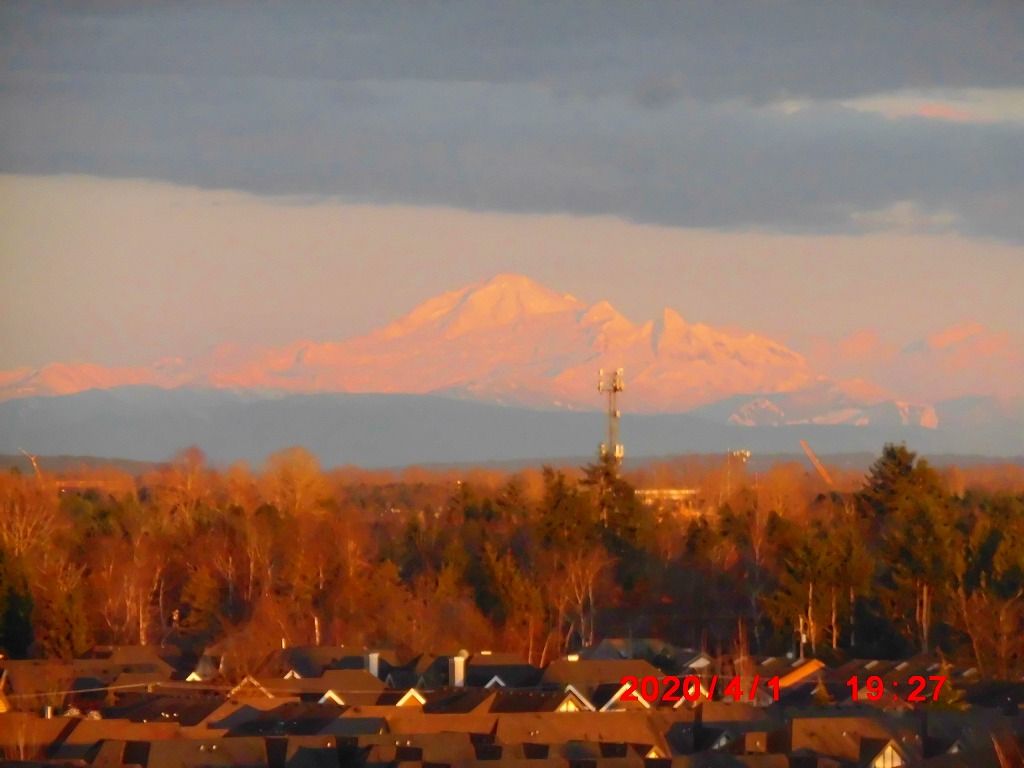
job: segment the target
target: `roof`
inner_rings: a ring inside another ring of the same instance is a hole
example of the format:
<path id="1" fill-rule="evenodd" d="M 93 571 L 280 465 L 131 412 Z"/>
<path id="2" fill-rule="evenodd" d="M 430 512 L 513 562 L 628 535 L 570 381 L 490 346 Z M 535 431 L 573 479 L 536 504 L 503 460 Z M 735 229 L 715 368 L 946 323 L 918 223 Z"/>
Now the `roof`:
<path id="1" fill-rule="evenodd" d="M 115 665 L 149 664 L 165 668 L 170 674 L 184 657 L 180 649 L 174 646 L 134 645 L 97 645 L 83 655 L 81 659 L 101 659 Z"/>
<path id="2" fill-rule="evenodd" d="M 583 658 L 596 660 L 633 659 L 640 658 L 649 660 L 654 657 L 676 657 L 681 650 L 666 641 L 656 638 L 620 638 L 605 638 L 589 648 L 583 649 L 580 654 Z"/>
<path id="3" fill-rule="evenodd" d="M 24 746 L 29 753 L 41 750 L 56 740 L 73 723 L 65 718 L 44 719 L 33 712 L 10 712 L 0 714 L 0 754 L 15 754 L 16 748 Z"/>
<path id="4" fill-rule="evenodd" d="M 486 711 L 497 694 L 489 689 L 477 688 L 447 688 L 429 692 L 425 695 L 427 700 L 423 707 L 425 713 L 461 713 L 474 711 L 479 709 Z"/>
<path id="5" fill-rule="evenodd" d="M 196 726 L 207 732 L 219 730 L 225 733 L 237 727 L 242 723 L 261 716 L 262 713 L 273 710 L 289 700 L 285 698 L 251 698 L 239 699 L 229 698 L 220 701 L 220 705 Z"/>
<path id="6" fill-rule="evenodd" d="M 76 676 L 74 668 L 68 663 L 57 660 L 24 660 L 2 659 L 0 663 L 0 669 L 6 692 L 21 695 L 32 693 L 44 693 L 52 690 L 67 689 Z"/>
<path id="7" fill-rule="evenodd" d="M 413 734 L 376 734 L 359 737 L 358 744 L 370 748 L 368 763 L 380 758 L 386 761 L 405 758 L 428 762 L 449 764 L 460 763 L 473 763 L 478 755 L 473 741 L 469 733 L 448 732 L 432 732 Z"/>
<path id="8" fill-rule="evenodd" d="M 389 732 L 397 734 L 444 733 L 493 734 L 499 716 L 480 712 L 448 714 L 428 714 L 417 708 L 391 709 L 384 714 Z M 371 714 L 364 709 L 363 712 L 350 710 L 345 716 L 357 716 L 363 714 Z"/>
<path id="9" fill-rule="evenodd" d="M 588 698 L 595 709 L 600 710 L 606 707 L 617 710 L 630 709 L 648 709 L 653 705 L 645 700 L 639 692 L 634 693 L 631 699 L 621 700 L 626 691 L 626 686 L 619 681 L 599 684 L 588 691 Z M 661 687 L 659 683 L 659 692 Z"/>
<path id="10" fill-rule="evenodd" d="M 301 702 L 286 702 L 273 709 L 262 712 L 233 726 L 228 732 L 228 736 L 239 736 L 262 735 L 266 736 L 287 735 L 313 735 L 322 733 L 329 723 L 339 717 L 342 711 L 337 705 Z"/>
<path id="11" fill-rule="evenodd" d="M 624 677 L 632 676 L 642 680 L 645 676 L 662 677 L 662 672 L 645 660 L 638 659 L 620 660 L 585 660 L 571 661 L 567 659 L 560 659 L 552 662 L 545 670 L 541 680 L 545 683 L 563 685 L 570 684 L 582 691 L 589 690 L 603 683 L 620 683 Z"/>
<path id="12" fill-rule="evenodd" d="M 268 745 L 268 758 L 273 755 L 278 758 L 277 764 L 286 765 L 290 768 L 337 768 L 339 761 L 337 739 L 331 736 L 289 736 L 283 739 L 272 739 Z"/>
<path id="13" fill-rule="evenodd" d="M 584 711 L 569 713 L 521 713 L 497 715 L 496 741 L 500 743 L 536 743 L 559 744 L 571 741 L 624 742 L 657 746 L 667 755 L 669 748 L 661 730 L 661 721 L 648 716 L 645 711 L 601 712 Z"/>
<path id="14" fill-rule="evenodd" d="M 203 721 L 224 703 L 221 697 L 154 694 L 135 692 L 119 694 L 115 706 L 102 708 L 104 718 L 120 718 L 136 722 L 175 722 L 185 725 L 195 725 Z"/>
<path id="15" fill-rule="evenodd" d="M 266 740 L 260 737 L 235 737 L 231 738 L 155 741 L 149 744 L 147 765 L 156 767 L 173 766 L 180 768 L 203 768 L 216 766 L 263 765 L 269 764 Z"/>
<path id="16" fill-rule="evenodd" d="M 539 712 L 555 712 L 567 697 L 575 695 L 570 692 L 559 689 L 555 690 L 497 690 L 490 706 L 490 713 Z"/>
<path id="17" fill-rule="evenodd" d="M 254 684 L 248 684 L 258 692 L 266 691 L 275 696 L 280 695 L 322 694 L 330 690 L 343 696 L 347 693 L 359 693 L 378 694 L 385 689 L 385 683 L 365 670 L 359 669 L 327 669 L 321 676 L 309 677 L 260 677 L 255 679 Z"/>
<path id="18" fill-rule="evenodd" d="M 487 685 L 495 678 L 499 678 L 503 687 L 524 688 L 536 686 L 540 681 L 543 673 L 541 669 L 523 662 L 506 664 L 491 663 L 488 657 L 484 657 L 487 661 L 483 663 L 476 662 L 474 657 L 467 666 L 466 673 L 466 684 L 470 686 L 483 687 Z"/>
<path id="19" fill-rule="evenodd" d="M 97 750 L 100 742 L 107 739 L 156 741 L 167 740 L 176 740 L 180 734 L 179 725 L 171 722 L 151 723 L 138 723 L 125 720 L 97 720 L 85 718 L 61 718 L 67 726 L 48 753 L 52 759 L 59 760 L 86 759 Z"/>
<path id="20" fill-rule="evenodd" d="M 332 720 L 319 733 L 348 737 L 361 735 L 382 733 L 387 731 L 387 720 L 383 717 L 339 717 Z"/>
<path id="21" fill-rule="evenodd" d="M 294 646 L 274 651 L 262 666 L 260 676 L 283 676 L 293 670 L 304 678 L 321 676 L 328 669 L 367 670 L 369 653 L 378 653 L 380 674 L 385 675 L 391 668 L 399 665 L 399 660 L 395 651 L 390 649 L 369 649 L 341 645 L 339 646 Z"/>
<path id="22" fill-rule="evenodd" d="M 878 719 L 870 717 L 817 717 L 805 718 L 797 717 L 790 721 L 790 752 L 806 752 L 852 762 L 859 762 L 867 757 L 877 755 L 888 742 L 893 741 L 907 757 L 920 756 L 917 744 L 899 735 L 894 728 Z"/>
<path id="23" fill-rule="evenodd" d="M 1012 710 L 1019 708 L 1024 702 L 1024 682 L 1010 681 L 984 681 L 971 686 L 966 693 L 965 698 L 968 703 L 976 706 L 1007 709 Z"/>

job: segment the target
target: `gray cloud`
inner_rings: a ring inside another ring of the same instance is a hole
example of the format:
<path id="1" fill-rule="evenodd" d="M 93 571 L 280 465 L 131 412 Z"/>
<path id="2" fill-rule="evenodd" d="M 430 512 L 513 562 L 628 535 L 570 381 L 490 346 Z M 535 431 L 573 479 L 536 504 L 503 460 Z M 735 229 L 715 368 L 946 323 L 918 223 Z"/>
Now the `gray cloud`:
<path id="1" fill-rule="evenodd" d="M 466 2 L 315 3 L 261 4 L 100 2 L 71 4 L 33 2 L 7 3 L 2 8 L 6 67 L 16 69 L 192 75 L 259 76 L 329 80 L 404 79 L 541 83 L 589 93 L 628 89 L 643 93 L 716 100 L 738 96 L 766 100 L 788 96 L 841 97 L 905 87 L 1000 87 L 1024 82 L 1024 62 L 1019 55 L 1024 9 L 1018 2 L 964 2 L 956 0 L 906 0 L 897 4 L 803 1 L 719 0 L 713 3 L 646 2 L 630 3 L 485 4 Z"/>
<path id="2" fill-rule="evenodd" d="M 147 177 L 268 193 L 325 194 L 361 201 L 450 204 L 466 208 L 608 214 L 674 225 L 775 228 L 792 231 L 856 231 L 883 220 L 868 214 L 910 200 L 917 210 L 944 212 L 965 232 L 1024 241 L 1024 176 L 1018 168 L 1024 125 L 968 125 L 921 119 L 892 120 L 834 105 L 836 99 L 900 88 L 1007 87 L 1024 85 L 1024 60 L 1017 53 L 1024 28 L 1024 5 L 906 2 L 883 8 L 872 3 L 619 4 L 490 5 L 477 3 L 196 5 L 99 4 L 83 7 L 11 3 L 0 8 L 0 171 L 71 172 Z M 765 106 L 774 99 L 809 98 L 805 108 L 791 115 Z"/>

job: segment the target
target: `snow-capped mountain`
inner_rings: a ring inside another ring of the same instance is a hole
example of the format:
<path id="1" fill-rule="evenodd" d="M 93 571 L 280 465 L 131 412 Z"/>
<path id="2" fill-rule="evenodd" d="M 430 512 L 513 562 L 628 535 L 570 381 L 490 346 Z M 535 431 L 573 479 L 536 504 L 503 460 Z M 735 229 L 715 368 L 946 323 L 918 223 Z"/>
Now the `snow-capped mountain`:
<path id="1" fill-rule="evenodd" d="M 933 427 L 937 424 L 934 408 L 898 402 L 867 382 L 833 382 L 811 370 L 804 356 L 765 336 L 726 330 L 688 321 L 672 309 L 663 309 L 656 318 L 636 324 L 604 301 L 590 305 L 519 275 L 505 274 L 434 297 L 389 324 L 364 335 L 336 341 L 298 341 L 282 347 L 248 350 L 225 345 L 192 360 L 172 359 L 141 367 L 111 368 L 90 364 L 57 364 L 0 373 L 0 400 L 42 395 L 58 395 L 130 385 L 241 390 L 265 393 L 379 393 L 436 394 L 537 408 L 597 409 L 601 404 L 595 386 L 598 368 L 626 368 L 628 410 L 640 412 L 683 412 L 706 407 L 708 416 L 734 425 L 833 424 L 857 425 L 898 424 Z"/>

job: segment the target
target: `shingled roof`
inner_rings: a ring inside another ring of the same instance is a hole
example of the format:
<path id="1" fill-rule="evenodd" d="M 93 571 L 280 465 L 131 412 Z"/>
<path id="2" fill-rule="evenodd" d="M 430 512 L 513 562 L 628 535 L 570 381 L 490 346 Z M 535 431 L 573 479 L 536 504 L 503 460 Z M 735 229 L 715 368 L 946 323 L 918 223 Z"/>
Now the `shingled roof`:
<path id="1" fill-rule="evenodd" d="M 662 673 L 647 661 L 638 659 L 620 660 L 578 660 L 560 659 L 553 662 L 546 668 L 542 677 L 542 683 L 562 686 L 571 684 L 578 690 L 586 692 L 602 684 L 611 683 L 621 683 L 622 679 L 630 675 L 640 680 L 648 676 L 661 677 Z"/>

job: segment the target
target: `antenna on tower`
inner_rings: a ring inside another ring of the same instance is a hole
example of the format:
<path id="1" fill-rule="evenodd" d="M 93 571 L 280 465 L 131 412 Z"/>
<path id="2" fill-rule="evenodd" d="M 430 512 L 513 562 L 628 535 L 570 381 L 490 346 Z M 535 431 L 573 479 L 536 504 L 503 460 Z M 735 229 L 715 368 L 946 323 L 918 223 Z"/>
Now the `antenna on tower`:
<path id="1" fill-rule="evenodd" d="M 624 447 L 619 441 L 619 425 L 621 414 L 617 406 L 617 394 L 624 390 L 624 368 L 618 368 L 606 379 L 604 369 L 599 369 L 598 391 L 607 394 L 608 401 L 607 412 L 607 442 L 600 444 L 600 454 L 601 460 L 611 456 L 616 464 L 620 464 L 624 456 Z"/>

